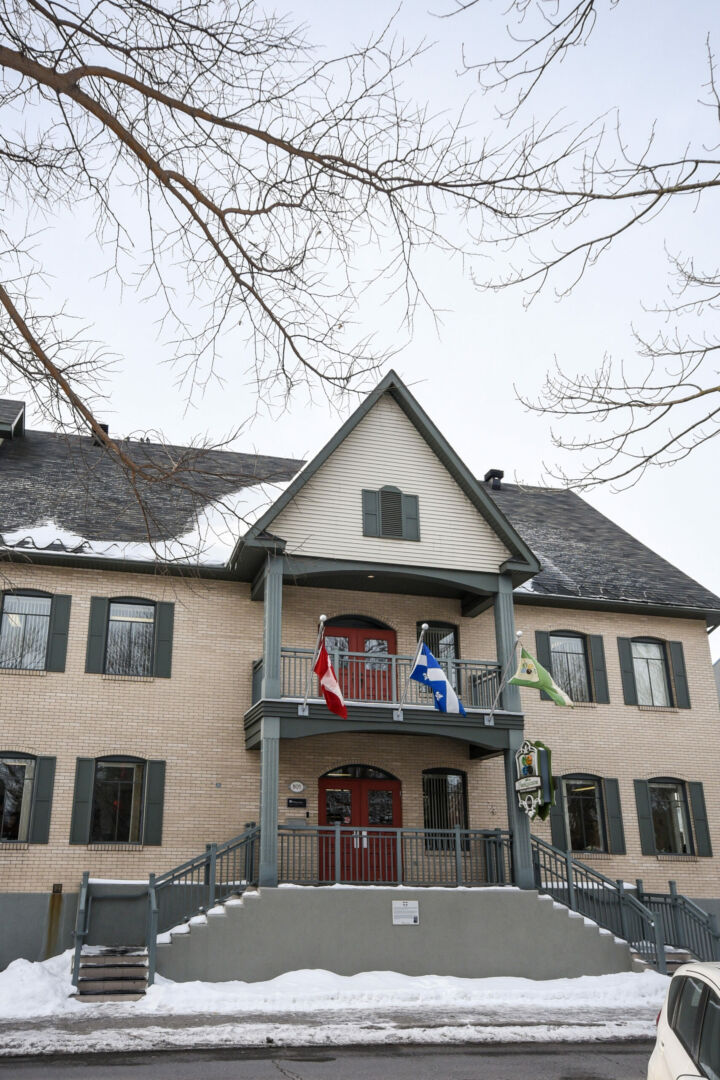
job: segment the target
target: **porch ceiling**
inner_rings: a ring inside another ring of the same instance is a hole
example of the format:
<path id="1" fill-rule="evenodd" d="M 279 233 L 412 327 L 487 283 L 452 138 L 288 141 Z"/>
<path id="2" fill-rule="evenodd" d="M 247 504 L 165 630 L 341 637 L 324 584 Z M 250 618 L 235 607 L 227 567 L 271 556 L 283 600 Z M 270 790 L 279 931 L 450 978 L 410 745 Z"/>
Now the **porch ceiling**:
<path id="1" fill-rule="evenodd" d="M 511 746 L 511 732 L 523 731 L 523 715 L 501 711 L 495 713 L 492 726 L 485 726 L 486 713 L 470 712 L 465 716 L 446 716 L 430 709 L 404 707 L 402 722 L 393 719 L 393 706 L 348 704 L 348 720 L 331 715 L 323 701 L 308 701 L 308 716 L 298 716 L 298 702 L 289 700 L 262 700 L 251 707 L 244 716 L 246 749 L 260 749 L 263 719 L 272 717 L 280 720 L 280 738 L 291 739 L 337 733 L 375 733 L 431 736 L 456 739 L 476 748 L 481 756 L 499 752 Z"/>

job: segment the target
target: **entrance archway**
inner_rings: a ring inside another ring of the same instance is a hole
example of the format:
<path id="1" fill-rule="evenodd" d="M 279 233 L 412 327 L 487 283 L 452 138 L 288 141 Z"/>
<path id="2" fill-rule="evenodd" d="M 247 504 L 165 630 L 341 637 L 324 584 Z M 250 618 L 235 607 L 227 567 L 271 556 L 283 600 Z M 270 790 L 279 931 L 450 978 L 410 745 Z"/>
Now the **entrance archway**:
<path id="1" fill-rule="evenodd" d="M 325 643 L 332 660 L 344 697 L 349 700 L 378 702 L 392 700 L 391 664 L 387 656 L 397 654 L 397 640 L 395 631 L 384 623 L 368 617 L 353 615 L 332 617 L 326 624 Z"/>
<path id="2" fill-rule="evenodd" d="M 395 882 L 401 879 L 401 868 L 398 863 L 396 836 L 394 830 L 402 826 L 401 782 L 385 770 L 362 764 L 349 764 L 333 769 L 318 779 L 318 823 L 327 828 L 321 834 L 320 857 L 320 880 L 333 880 L 338 870 L 340 880 L 347 882 Z"/>

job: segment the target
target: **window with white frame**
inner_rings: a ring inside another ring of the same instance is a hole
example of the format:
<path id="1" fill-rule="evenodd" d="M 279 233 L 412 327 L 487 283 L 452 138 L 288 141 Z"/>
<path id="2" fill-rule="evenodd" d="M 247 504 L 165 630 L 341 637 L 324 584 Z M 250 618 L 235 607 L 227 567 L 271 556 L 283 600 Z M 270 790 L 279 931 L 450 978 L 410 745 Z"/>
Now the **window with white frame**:
<path id="1" fill-rule="evenodd" d="M 650 794 L 650 805 L 656 852 L 660 854 L 693 854 L 692 832 L 690 828 L 686 788 L 683 782 L 670 779 L 655 779 L 648 782 Z"/>
<path id="2" fill-rule="evenodd" d="M 105 664 L 105 673 L 119 675 L 148 676 L 153 675 L 155 626 L 155 605 L 131 600 L 110 602 L 109 607 Z"/>
<path id="3" fill-rule="evenodd" d="M 0 842 L 24 842 L 28 840 L 33 785 L 35 770 L 35 759 L 28 757 L 0 757 Z"/>
<path id="4" fill-rule="evenodd" d="M 651 706 L 670 706 L 672 702 L 669 685 L 666 653 L 663 643 L 657 641 L 634 639 L 631 643 L 632 659 L 638 705 Z"/>
<path id="5" fill-rule="evenodd" d="M 90 843 L 140 843 L 142 834 L 142 811 L 145 763 L 137 760 L 108 760 L 98 759 L 95 764 L 90 835 Z"/>
<path id="6" fill-rule="evenodd" d="M 16 593 L 5 593 L 2 599 L 2 617 L 0 621 L 0 669 L 43 670 L 46 665 L 48 639 L 52 600 L 47 596 Z"/>
<path id="7" fill-rule="evenodd" d="M 549 634 L 552 674 L 559 687 L 575 702 L 591 702 L 591 693 L 585 636 L 564 632 Z"/>
<path id="8" fill-rule="evenodd" d="M 603 852 L 608 850 L 607 838 L 605 826 L 601 779 L 586 777 L 567 777 L 562 780 L 567 834 L 569 849 L 573 851 L 594 851 Z"/>

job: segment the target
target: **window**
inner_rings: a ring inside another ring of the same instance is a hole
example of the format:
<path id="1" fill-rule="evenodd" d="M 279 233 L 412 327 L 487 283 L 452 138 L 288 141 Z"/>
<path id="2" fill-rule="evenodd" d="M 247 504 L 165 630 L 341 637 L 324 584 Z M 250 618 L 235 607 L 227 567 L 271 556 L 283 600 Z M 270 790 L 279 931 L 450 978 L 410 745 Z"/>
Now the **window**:
<path id="1" fill-rule="evenodd" d="M 452 830 L 457 826 L 464 830 L 468 828 L 466 773 L 445 768 L 436 768 L 423 771 L 423 805 L 425 829 Z M 451 835 L 426 837 L 425 848 L 443 849 L 455 843 Z"/>
<path id="2" fill-rule="evenodd" d="M 697 1045 L 699 1023 L 701 1015 L 701 1008 L 705 986 L 703 982 L 695 978 L 687 977 L 684 981 L 672 1022 L 672 1028 L 690 1056 L 694 1059 Z"/>
<path id="3" fill-rule="evenodd" d="M 70 844 L 98 843 L 160 845 L 162 841 L 165 777 L 165 761 L 145 760 L 129 755 L 77 759 L 70 833 Z"/>
<path id="4" fill-rule="evenodd" d="M 0 757 L 0 842 L 26 842 L 28 838 L 33 784 L 35 769 L 35 760 L 31 758 Z"/>
<path id="5" fill-rule="evenodd" d="M 174 604 L 165 602 L 157 602 L 135 597 L 91 597 L 85 672 L 120 676 L 169 678 L 171 674 L 174 619 Z"/>
<path id="6" fill-rule="evenodd" d="M 397 487 L 385 486 L 378 491 L 362 490 L 363 535 L 370 536 L 419 541 L 419 513 L 418 496 L 402 493 Z"/>
<path id="7" fill-rule="evenodd" d="M 551 671 L 556 682 L 574 702 L 591 702 L 590 685 L 585 640 L 580 634 L 561 633 L 550 634 Z"/>
<path id="8" fill-rule="evenodd" d="M 52 597 L 46 596 L 5 593 L 2 600 L 2 619 L 0 625 L 0 668 L 35 670 L 43 670 L 46 666 Z"/>
<path id="9" fill-rule="evenodd" d="M 698 1062 L 708 1080 L 720 1080 L 720 997 L 708 988 L 704 1017 L 698 1051 Z"/>
<path id="10" fill-rule="evenodd" d="M 631 640 L 632 658 L 638 705 L 667 707 L 672 704 L 669 689 L 665 651 L 662 643 L 648 640 Z"/>
<path id="11" fill-rule="evenodd" d="M 604 818 L 601 780 L 590 778 L 564 778 L 563 785 L 567 833 L 570 851 L 607 851 L 607 844 Z"/>
<path id="12" fill-rule="evenodd" d="M 110 602 L 109 609 L 105 669 L 106 674 L 149 676 L 153 673 L 153 656 L 155 617 L 155 605 L 130 601 L 128 602 Z"/>
<path id="13" fill-rule="evenodd" d="M 98 760 L 95 765 L 90 836 L 90 842 L 139 843 L 141 839 L 141 826 L 143 795 L 144 762 L 136 761 Z"/>
<path id="14" fill-rule="evenodd" d="M 685 786 L 682 782 L 661 779 L 649 781 L 650 803 L 656 853 L 667 854 L 691 854 L 693 850 Z"/>

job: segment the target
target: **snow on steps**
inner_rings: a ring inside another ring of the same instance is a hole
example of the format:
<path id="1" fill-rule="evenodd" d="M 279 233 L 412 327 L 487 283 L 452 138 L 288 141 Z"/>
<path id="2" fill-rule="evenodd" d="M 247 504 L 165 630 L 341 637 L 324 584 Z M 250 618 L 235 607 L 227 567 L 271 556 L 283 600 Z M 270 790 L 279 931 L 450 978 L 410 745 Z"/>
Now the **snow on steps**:
<path id="1" fill-rule="evenodd" d="M 115 948 L 91 947 L 83 950 L 80 957 L 77 987 L 77 992 L 73 995 L 77 1000 L 90 1004 L 110 1002 L 138 1001 L 145 995 L 147 989 L 148 967 L 147 949 L 143 948 L 119 947 Z"/>

